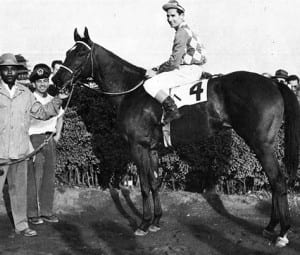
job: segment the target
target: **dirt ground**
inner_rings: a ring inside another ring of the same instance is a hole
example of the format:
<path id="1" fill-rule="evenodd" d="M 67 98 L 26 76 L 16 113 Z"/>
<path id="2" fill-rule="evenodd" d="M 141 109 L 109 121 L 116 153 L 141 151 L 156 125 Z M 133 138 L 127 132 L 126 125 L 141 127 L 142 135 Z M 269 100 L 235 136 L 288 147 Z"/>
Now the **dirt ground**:
<path id="1" fill-rule="evenodd" d="M 226 255 L 237 254 L 300 254 L 300 197 L 296 196 L 289 197 L 292 212 L 293 224 L 292 230 L 289 235 L 290 244 L 285 248 L 276 248 L 271 241 L 261 236 L 262 229 L 268 222 L 270 207 L 270 199 L 267 195 L 261 196 L 254 195 L 240 196 L 221 196 L 214 194 L 199 194 L 184 192 L 165 192 L 161 194 L 164 213 L 162 220 L 162 229 L 156 233 L 150 233 L 143 237 L 137 237 L 133 235 L 135 227 L 139 224 L 141 215 L 141 199 L 139 190 L 124 191 L 118 190 L 110 190 L 58 188 L 56 193 L 55 204 L 55 209 L 61 220 L 58 224 L 48 223 L 32 227 L 38 231 L 38 237 L 24 237 L 12 234 L 12 228 L 2 202 L 0 202 L 0 254 L 11 255 L 22 255 L 26 254 L 35 255 L 62 255 L 85 254 L 98 255 L 102 254 L 109 255 L 169 255 L 178 254 L 183 255 L 222 254 Z"/>

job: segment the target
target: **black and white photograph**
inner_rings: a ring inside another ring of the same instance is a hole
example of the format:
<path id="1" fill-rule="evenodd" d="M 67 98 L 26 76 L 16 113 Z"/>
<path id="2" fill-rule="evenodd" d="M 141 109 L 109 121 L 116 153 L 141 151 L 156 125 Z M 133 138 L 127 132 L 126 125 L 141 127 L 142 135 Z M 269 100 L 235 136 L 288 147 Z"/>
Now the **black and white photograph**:
<path id="1" fill-rule="evenodd" d="M 7 255 L 247 255 L 295 255 L 300 253 L 300 35 L 299 27 L 300 1 L 295 0 L 36 0 L 1 0 L 0 23 L 2 27 L 0 42 L 0 191 L 0 254 Z"/>

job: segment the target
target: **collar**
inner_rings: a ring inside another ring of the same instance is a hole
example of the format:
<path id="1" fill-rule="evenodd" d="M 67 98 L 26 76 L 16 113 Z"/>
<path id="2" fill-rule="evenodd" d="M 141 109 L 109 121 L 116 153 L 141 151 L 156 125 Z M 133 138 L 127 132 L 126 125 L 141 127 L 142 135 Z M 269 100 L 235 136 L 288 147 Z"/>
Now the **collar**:
<path id="1" fill-rule="evenodd" d="M 13 94 L 17 95 L 19 91 L 21 92 L 25 90 L 23 86 L 24 85 L 18 84 L 16 81 L 15 83 L 11 90 L 9 88 L 9 87 L 1 78 L 0 81 L 0 93 L 4 94 L 8 96 L 10 92 L 11 91 L 14 89 L 15 91 L 15 93 Z"/>
<path id="2" fill-rule="evenodd" d="M 176 31 L 180 28 L 184 26 L 187 26 L 187 24 L 184 20 L 177 28 L 176 30 L 175 28 Z"/>
<path id="3" fill-rule="evenodd" d="M 48 97 L 50 95 L 46 92 L 45 96 L 44 96 L 39 93 L 35 91 L 32 93 L 36 96 L 34 97 L 40 98 L 44 98 L 44 99 Z"/>
<path id="4" fill-rule="evenodd" d="M 181 27 L 186 25 L 188 24 L 184 21 L 178 26 Z"/>

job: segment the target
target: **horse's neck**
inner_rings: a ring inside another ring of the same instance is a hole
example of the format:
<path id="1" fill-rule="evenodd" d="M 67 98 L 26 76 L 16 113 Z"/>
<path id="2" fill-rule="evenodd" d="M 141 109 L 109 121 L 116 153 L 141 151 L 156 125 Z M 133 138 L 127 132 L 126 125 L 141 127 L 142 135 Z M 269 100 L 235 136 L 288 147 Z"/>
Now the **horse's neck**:
<path id="1" fill-rule="evenodd" d="M 129 90 L 136 86 L 139 82 L 143 80 L 145 71 L 144 69 L 134 66 L 118 57 L 112 53 L 100 46 L 97 46 L 95 53 L 95 61 L 96 74 L 95 78 L 102 86 L 103 90 L 113 93 L 118 92 L 124 92 Z M 125 96 L 115 96 L 111 98 L 115 103 L 120 104 L 124 97 Z"/>

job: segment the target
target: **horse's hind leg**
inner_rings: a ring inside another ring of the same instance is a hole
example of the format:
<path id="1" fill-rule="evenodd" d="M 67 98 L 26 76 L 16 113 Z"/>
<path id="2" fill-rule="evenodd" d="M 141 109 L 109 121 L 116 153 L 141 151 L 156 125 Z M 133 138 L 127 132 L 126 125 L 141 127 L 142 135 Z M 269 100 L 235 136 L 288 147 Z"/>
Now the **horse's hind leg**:
<path id="1" fill-rule="evenodd" d="M 150 183 L 150 187 L 152 194 L 154 206 L 154 217 L 152 221 L 152 225 L 148 229 L 152 232 L 156 232 L 160 230 L 160 227 L 159 222 L 162 215 L 162 210 L 160 200 L 159 192 L 160 184 L 157 177 L 158 175 L 157 170 L 158 172 L 158 154 L 156 150 L 152 150 L 150 153 L 151 168 L 149 174 Z"/>
<path id="2" fill-rule="evenodd" d="M 257 156 L 261 163 L 263 168 L 267 175 L 271 186 L 272 192 L 272 209 L 270 222 L 263 233 L 268 234 L 272 234 L 277 224 L 280 223 L 281 229 L 276 245 L 279 246 L 285 246 L 288 242 L 286 235 L 287 232 L 290 227 L 290 218 L 288 205 L 287 194 L 287 182 L 285 176 L 280 168 L 278 161 L 275 156 L 273 147 L 270 143 L 261 145 L 259 150 L 256 151 Z"/>
<path id="3" fill-rule="evenodd" d="M 137 165 L 139 174 L 141 191 L 143 204 L 143 215 L 141 224 L 135 232 L 135 235 L 142 236 L 147 234 L 149 226 L 151 225 L 152 217 L 151 207 L 150 200 L 150 191 L 149 176 L 151 165 L 149 151 L 149 149 L 139 144 L 135 144 L 131 146 L 132 152 L 135 162 Z"/>

